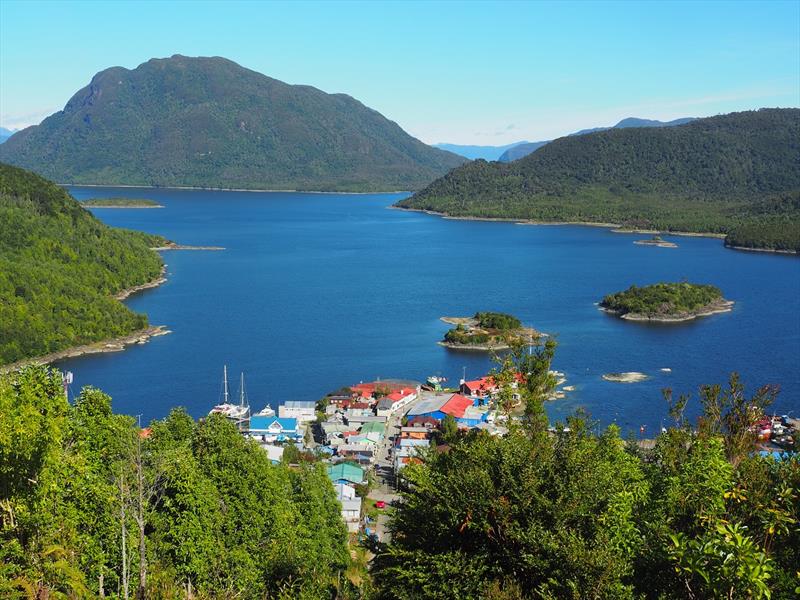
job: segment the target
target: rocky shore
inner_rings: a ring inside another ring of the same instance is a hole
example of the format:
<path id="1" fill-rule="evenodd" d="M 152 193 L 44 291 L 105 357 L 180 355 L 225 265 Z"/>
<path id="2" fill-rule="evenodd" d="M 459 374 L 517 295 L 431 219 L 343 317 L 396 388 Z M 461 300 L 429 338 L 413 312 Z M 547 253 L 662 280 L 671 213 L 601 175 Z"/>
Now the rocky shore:
<path id="1" fill-rule="evenodd" d="M 151 338 L 166 335 L 172 332 L 164 326 L 151 326 L 131 333 L 127 335 L 70 348 L 42 356 L 24 360 L 0 367 L 0 373 L 6 373 L 30 365 L 35 365 L 49 364 L 61 360 L 90 354 L 116 352 L 124 350 L 128 346 L 135 344 L 145 344 Z"/>
<path id="2" fill-rule="evenodd" d="M 651 315 L 636 313 L 623 313 L 608 308 L 600 307 L 601 310 L 610 314 L 618 316 L 622 319 L 641 322 L 649 322 L 672 323 L 688 321 L 701 317 L 732 311 L 735 302 L 725 299 L 721 299 L 708 305 L 690 312 L 660 315 Z"/>

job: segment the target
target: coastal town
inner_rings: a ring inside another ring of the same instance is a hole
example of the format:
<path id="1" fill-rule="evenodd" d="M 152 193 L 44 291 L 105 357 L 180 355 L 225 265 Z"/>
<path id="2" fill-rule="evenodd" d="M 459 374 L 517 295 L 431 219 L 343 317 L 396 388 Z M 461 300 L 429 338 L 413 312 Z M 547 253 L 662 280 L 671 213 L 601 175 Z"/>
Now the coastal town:
<path id="1" fill-rule="evenodd" d="M 460 379 L 456 387 L 447 387 L 447 379 L 440 376 L 429 376 L 425 383 L 398 379 L 359 382 L 330 393 L 320 400 L 296 400 L 283 402 L 275 410 L 268 405 L 258 412 L 251 412 L 242 373 L 237 399 L 229 393 L 227 367 L 223 367 L 222 403 L 213 407 L 209 414 L 220 414 L 233 422 L 244 436 L 256 441 L 273 463 L 301 461 L 324 463 L 341 505 L 341 515 L 352 537 L 385 540 L 389 507 L 399 498 L 398 490 L 404 486 L 403 471 L 408 465 L 421 462 L 421 455 L 430 449 L 441 453 L 449 450 L 447 431 L 481 430 L 494 437 L 507 434 L 509 419 L 519 418 L 501 407 L 499 401 L 500 386 L 491 373 L 474 380 Z M 753 429 L 762 455 L 791 449 L 800 427 L 800 419 L 774 415 L 761 418 Z M 520 396 L 515 391 L 522 379 L 510 382 L 513 399 L 519 404 Z M 563 372 L 549 371 L 561 384 L 565 381 Z M 655 440 L 640 439 L 641 447 L 651 447 Z"/>
<path id="2" fill-rule="evenodd" d="M 275 410 L 268 405 L 258 412 L 251 412 L 242 373 L 237 396 L 230 393 L 227 370 L 224 366 L 221 403 L 214 406 L 208 414 L 220 414 L 234 423 L 242 435 L 256 441 L 274 463 L 286 461 L 287 453 L 299 460 L 324 462 L 340 503 L 342 517 L 350 533 L 384 539 L 387 507 L 398 498 L 397 489 L 403 485 L 403 469 L 420 460 L 420 453 L 432 447 L 445 452 L 447 448 L 445 431 L 449 425 L 457 430 L 481 430 L 495 436 L 507 433 L 508 415 L 501 410 L 495 398 L 500 388 L 490 374 L 471 381 L 461 379 L 456 387 L 446 387 L 447 380 L 439 376 L 429 377 L 425 383 L 393 379 L 357 383 L 340 389 L 317 401 L 307 400 L 285 401 Z"/>

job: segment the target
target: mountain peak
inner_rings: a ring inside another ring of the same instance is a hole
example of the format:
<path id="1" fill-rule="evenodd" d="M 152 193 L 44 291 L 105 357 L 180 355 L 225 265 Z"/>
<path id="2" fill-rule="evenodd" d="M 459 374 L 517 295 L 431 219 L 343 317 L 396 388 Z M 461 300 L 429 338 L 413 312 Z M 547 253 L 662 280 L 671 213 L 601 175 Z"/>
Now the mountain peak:
<path id="1" fill-rule="evenodd" d="M 62 183 L 76 183 L 247 188 L 252 189 L 298 189 L 363 191 L 417 189 L 465 161 L 461 157 L 428 146 L 404 132 L 397 124 L 345 94 L 328 94 L 311 86 L 291 85 L 247 69 L 223 57 L 189 57 L 177 54 L 170 57 L 152 59 L 132 69 L 112 67 L 96 74 L 88 85 L 76 93 L 62 111 L 15 135 L 0 148 L 0 160 L 26 168 Z"/>

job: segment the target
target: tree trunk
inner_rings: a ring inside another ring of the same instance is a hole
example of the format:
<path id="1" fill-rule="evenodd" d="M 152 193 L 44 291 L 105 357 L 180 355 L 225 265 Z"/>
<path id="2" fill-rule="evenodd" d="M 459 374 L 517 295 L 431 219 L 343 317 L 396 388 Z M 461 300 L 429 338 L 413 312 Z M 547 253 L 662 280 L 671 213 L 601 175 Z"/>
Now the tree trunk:
<path id="1" fill-rule="evenodd" d="M 121 529 L 122 563 L 122 592 L 124 600 L 129 600 L 129 585 L 128 562 L 126 542 L 127 534 L 125 508 L 124 481 L 124 471 L 121 470 L 120 479 L 120 509 Z"/>
<path id="2" fill-rule="evenodd" d="M 98 577 L 99 598 L 105 598 L 104 583 L 104 575 L 102 571 L 102 569 Z"/>
<path id="3" fill-rule="evenodd" d="M 140 600 L 144 600 L 146 596 L 147 560 L 146 555 L 145 532 L 144 499 L 144 489 L 143 474 L 141 454 L 141 439 L 137 437 L 137 452 L 136 461 L 138 490 L 137 515 L 137 521 L 139 532 L 139 586 L 137 596 Z"/>

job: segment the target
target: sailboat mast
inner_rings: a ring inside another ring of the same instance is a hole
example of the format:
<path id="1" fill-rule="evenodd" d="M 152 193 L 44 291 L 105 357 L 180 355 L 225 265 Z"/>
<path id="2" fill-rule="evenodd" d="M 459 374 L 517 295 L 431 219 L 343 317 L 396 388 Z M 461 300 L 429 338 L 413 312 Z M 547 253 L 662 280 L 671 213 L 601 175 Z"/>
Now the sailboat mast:
<path id="1" fill-rule="evenodd" d="M 229 400 L 228 384 L 227 377 L 227 367 L 225 364 L 224 366 L 223 376 L 224 380 L 224 403 L 227 404 Z"/>
<path id="2" fill-rule="evenodd" d="M 242 371 L 241 375 L 240 384 L 240 406 L 243 407 L 245 406 L 245 398 L 244 379 L 244 375 Z"/>

